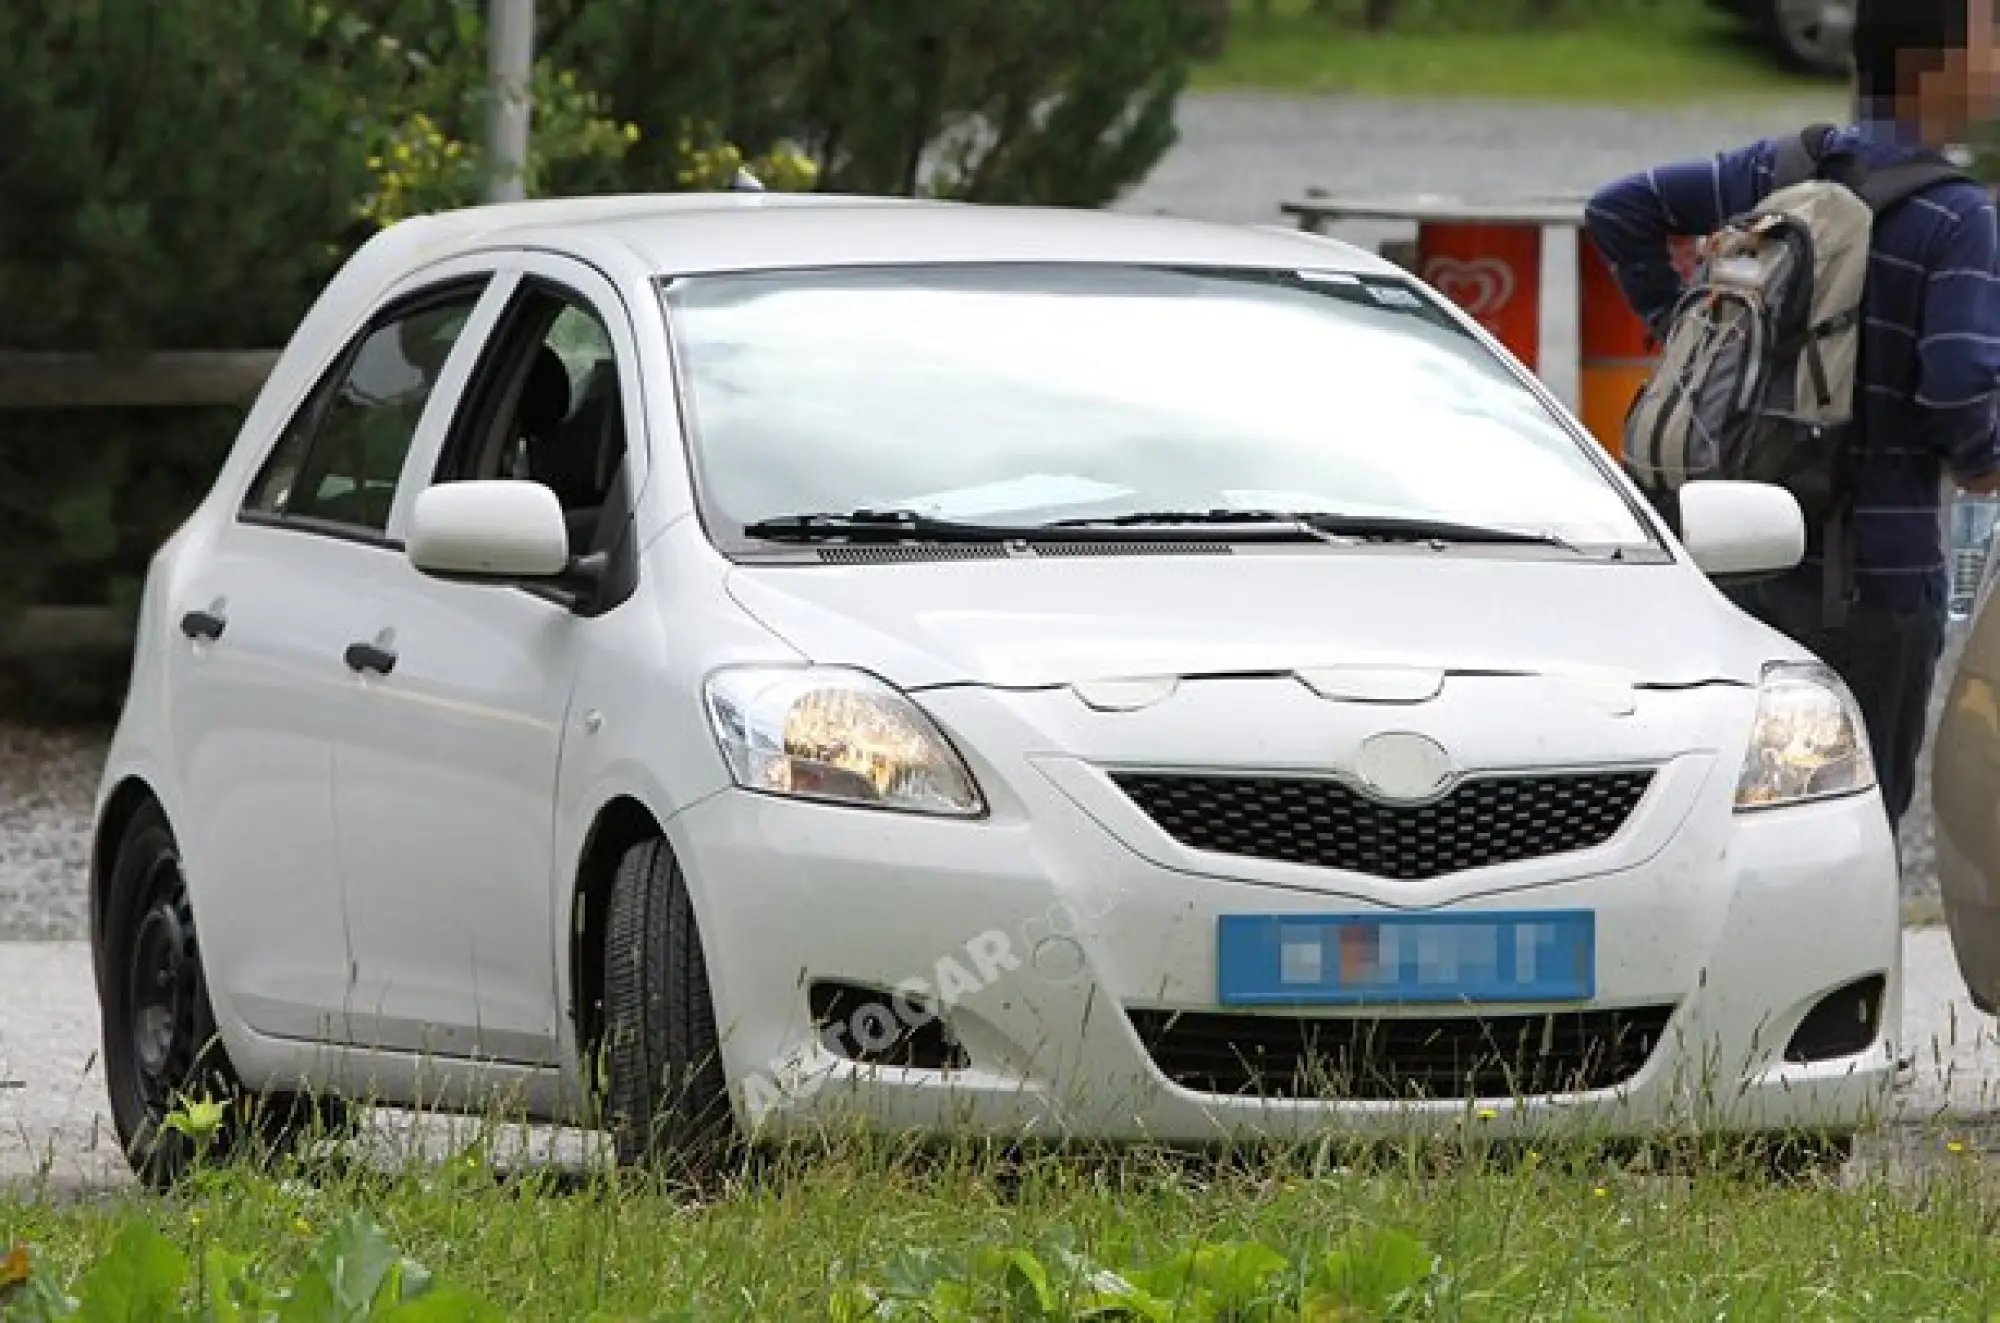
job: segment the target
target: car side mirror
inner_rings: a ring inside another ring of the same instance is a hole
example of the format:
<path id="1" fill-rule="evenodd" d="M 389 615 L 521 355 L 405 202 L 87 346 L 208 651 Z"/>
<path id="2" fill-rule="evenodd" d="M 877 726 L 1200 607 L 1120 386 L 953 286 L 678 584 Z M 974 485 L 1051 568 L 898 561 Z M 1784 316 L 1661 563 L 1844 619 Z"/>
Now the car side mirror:
<path id="1" fill-rule="evenodd" d="M 430 486 L 416 497 L 406 541 L 406 556 L 421 573 L 444 579 L 492 583 L 558 582 L 572 574 L 567 528 L 559 500 L 552 490 L 539 482 L 507 479 L 451 482 Z"/>
<path id="2" fill-rule="evenodd" d="M 1780 486 L 1754 482 L 1705 480 L 1686 483 L 1679 492 L 1681 542 L 1699 568 L 1714 579 L 1779 574 L 1799 566 L 1805 554 L 1806 530 L 1803 513 L 1795 495 Z"/>

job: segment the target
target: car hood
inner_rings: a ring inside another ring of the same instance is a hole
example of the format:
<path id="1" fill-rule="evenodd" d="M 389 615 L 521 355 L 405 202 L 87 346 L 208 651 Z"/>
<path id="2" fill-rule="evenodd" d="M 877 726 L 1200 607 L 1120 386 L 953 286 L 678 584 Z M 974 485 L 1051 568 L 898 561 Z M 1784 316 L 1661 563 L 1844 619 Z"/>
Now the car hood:
<path id="1" fill-rule="evenodd" d="M 1643 685 L 1676 686 L 1721 682 L 1755 685 L 1764 661 L 1804 654 L 1730 605 L 1702 575 L 1681 564 L 1585 563 L 1419 553 L 1124 557 L 893 564 L 735 567 L 727 580 L 732 597 L 765 627 L 815 663 L 859 665 L 907 689 L 959 684 L 1025 689 L 1131 678 L 1269 674 L 1335 667 L 1412 667 L 1458 673 L 1593 674 Z"/>

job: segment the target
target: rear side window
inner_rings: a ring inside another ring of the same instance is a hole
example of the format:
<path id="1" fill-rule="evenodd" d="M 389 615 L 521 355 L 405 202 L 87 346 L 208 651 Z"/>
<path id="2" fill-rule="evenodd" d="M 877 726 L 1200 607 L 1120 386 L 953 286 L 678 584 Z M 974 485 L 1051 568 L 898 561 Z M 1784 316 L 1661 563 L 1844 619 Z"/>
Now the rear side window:
<path id="1" fill-rule="evenodd" d="M 378 322 L 360 337 L 303 405 L 271 454 L 245 505 L 245 512 L 290 522 L 296 520 L 376 535 L 386 530 L 399 476 L 417 427 L 442 369 L 480 297 L 483 287 L 461 287 Z"/>

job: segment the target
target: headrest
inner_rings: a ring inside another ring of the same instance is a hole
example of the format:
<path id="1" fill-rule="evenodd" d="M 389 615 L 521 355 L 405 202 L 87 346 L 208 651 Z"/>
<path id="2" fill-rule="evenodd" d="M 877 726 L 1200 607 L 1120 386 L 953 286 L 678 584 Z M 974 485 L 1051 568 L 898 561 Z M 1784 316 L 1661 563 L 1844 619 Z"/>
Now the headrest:
<path id="1" fill-rule="evenodd" d="M 536 436 L 548 433 L 569 415 L 571 402 L 571 386 L 568 371 L 560 357 L 547 345 L 538 348 L 516 409 L 517 426 L 526 434 Z"/>

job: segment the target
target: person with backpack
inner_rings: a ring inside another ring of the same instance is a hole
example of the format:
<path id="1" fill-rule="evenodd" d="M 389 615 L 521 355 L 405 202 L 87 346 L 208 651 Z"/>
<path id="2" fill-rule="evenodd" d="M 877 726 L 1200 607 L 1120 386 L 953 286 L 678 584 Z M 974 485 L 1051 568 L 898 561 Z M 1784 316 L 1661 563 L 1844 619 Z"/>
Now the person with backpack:
<path id="1" fill-rule="evenodd" d="M 1992 195 L 1950 157 L 2000 102 L 2000 45 L 1991 0 L 1863 0 L 1854 35 L 1860 116 L 1852 126 L 1820 126 L 1697 161 L 1658 166 L 1607 185 L 1589 202 L 1584 228 L 1662 347 L 1661 364 L 1633 404 L 1623 439 L 1626 469 L 1673 525 L 1679 485 L 1697 477 L 1777 482 L 1794 492 L 1808 521 L 1807 558 L 1795 572 L 1729 590 L 1737 605 L 1815 653 L 1844 679 L 1863 713 L 1890 823 L 1898 827 L 1912 800 L 1935 670 L 1943 649 L 1949 588 L 1942 508 L 1946 473 L 1968 494 L 2000 494 L 2000 435 L 1995 411 L 2000 372 L 2000 237 Z M 1703 241 L 1694 274 L 1685 281 L 1670 254 L 1677 236 Z"/>

